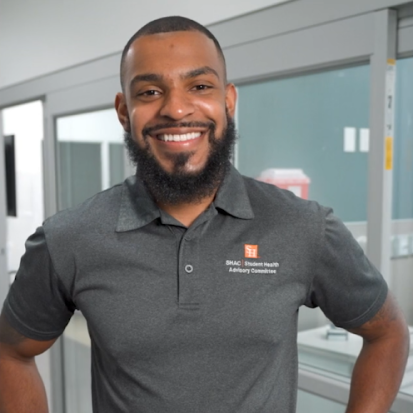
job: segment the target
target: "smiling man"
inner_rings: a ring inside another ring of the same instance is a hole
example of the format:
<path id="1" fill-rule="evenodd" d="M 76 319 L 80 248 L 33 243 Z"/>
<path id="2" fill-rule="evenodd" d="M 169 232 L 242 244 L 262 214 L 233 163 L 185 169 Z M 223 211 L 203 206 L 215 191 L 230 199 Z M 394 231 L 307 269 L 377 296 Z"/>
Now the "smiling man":
<path id="1" fill-rule="evenodd" d="M 138 172 L 158 204 L 164 210 L 188 226 L 204 210 L 210 205 L 221 182 L 229 167 L 229 161 L 235 138 L 235 132 L 233 119 L 236 99 L 235 85 L 227 83 L 224 57 L 218 44 L 205 29 L 169 31 L 173 25 L 169 19 L 156 25 L 147 25 L 129 41 L 122 56 L 121 72 L 123 91 L 116 96 L 116 106 L 120 120 L 125 130 L 125 139 L 132 158 L 140 167 Z"/>
<path id="2" fill-rule="evenodd" d="M 93 411 L 97 413 L 253 413 L 294 413 L 297 393 L 297 321 L 299 306 L 320 307 L 335 324 L 362 336 L 365 343 L 354 370 L 347 413 L 387 413 L 401 383 L 409 346 L 407 326 L 380 273 L 370 263 L 348 231 L 329 209 L 296 197 L 291 193 L 240 175 L 229 163 L 235 138 L 233 119 L 236 99 L 235 87 L 227 81 L 224 55 L 216 39 L 204 26 L 183 17 L 168 17 L 148 23 L 129 40 L 122 55 L 121 72 L 122 93 L 117 94 L 115 104 L 130 156 L 137 166 L 136 175 L 80 205 L 49 218 L 27 242 L 21 266 L 3 308 L 0 325 L 0 413 L 47 412 L 45 393 L 33 357 L 49 348 L 62 333 L 76 308 L 86 317 L 92 344 Z"/>

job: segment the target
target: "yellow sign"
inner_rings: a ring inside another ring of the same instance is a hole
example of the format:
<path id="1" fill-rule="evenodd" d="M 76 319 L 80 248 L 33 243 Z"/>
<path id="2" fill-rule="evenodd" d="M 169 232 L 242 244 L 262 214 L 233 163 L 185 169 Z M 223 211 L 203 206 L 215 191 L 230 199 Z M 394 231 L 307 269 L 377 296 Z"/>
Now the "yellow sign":
<path id="1" fill-rule="evenodd" d="M 393 138 L 391 137 L 386 137 L 385 142 L 385 169 L 388 170 L 392 170 L 393 168 Z"/>

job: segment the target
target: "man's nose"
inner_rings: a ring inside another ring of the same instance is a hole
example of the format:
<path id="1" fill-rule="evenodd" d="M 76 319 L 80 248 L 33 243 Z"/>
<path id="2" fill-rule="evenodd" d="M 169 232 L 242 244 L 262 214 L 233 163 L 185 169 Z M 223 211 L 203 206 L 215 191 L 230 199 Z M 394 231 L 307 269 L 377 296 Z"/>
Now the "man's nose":
<path id="1" fill-rule="evenodd" d="M 160 115 L 174 120 L 180 120 L 190 115 L 195 111 L 195 107 L 190 97 L 185 91 L 177 90 L 171 90 L 166 93 L 164 99 L 160 112 Z"/>

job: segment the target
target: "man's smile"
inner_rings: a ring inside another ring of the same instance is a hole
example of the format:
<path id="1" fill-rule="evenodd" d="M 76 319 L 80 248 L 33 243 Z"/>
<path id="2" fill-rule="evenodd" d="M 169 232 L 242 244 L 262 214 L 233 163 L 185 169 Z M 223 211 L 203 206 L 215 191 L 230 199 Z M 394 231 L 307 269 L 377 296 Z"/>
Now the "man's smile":
<path id="1" fill-rule="evenodd" d="M 166 142 L 185 142 L 189 141 L 194 140 L 201 137 L 202 133 L 200 132 L 188 132 L 190 133 L 178 134 L 160 134 L 156 135 L 156 138 L 161 141 Z"/>

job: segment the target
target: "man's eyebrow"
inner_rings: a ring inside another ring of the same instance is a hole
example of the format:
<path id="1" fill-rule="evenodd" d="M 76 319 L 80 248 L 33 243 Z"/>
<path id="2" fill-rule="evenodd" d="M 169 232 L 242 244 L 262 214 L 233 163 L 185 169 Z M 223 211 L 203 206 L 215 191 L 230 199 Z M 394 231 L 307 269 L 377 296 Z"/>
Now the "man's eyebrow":
<path id="1" fill-rule="evenodd" d="M 163 79 L 163 76 L 158 74 L 152 73 L 147 73 L 145 74 L 141 74 L 137 75 L 132 79 L 130 83 L 130 87 L 132 87 L 135 83 L 142 82 L 154 82 L 159 81 Z"/>
<path id="2" fill-rule="evenodd" d="M 181 79 L 189 79 L 194 78 L 201 75 L 212 74 L 219 79 L 219 75 L 217 71 L 212 68 L 208 66 L 204 66 L 196 69 L 191 70 L 181 75 Z M 142 82 L 155 82 L 160 81 L 164 78 L 162 75 L 154 73 L 146 73 L 142 74 L 138 74 L 132 79 L 130 83 L 131 89 L 135 83 Z"/>
<path id="3" fill-rule="evenodd" d="M 189 79 L 202 75 L 211 74 L 215 75 L 218 79 L 220 78 L 218 72 L 212 68 L 208 66 L 204 66 L 190 71 L 186 73 L 181 76 L 183 79 Z"/>

